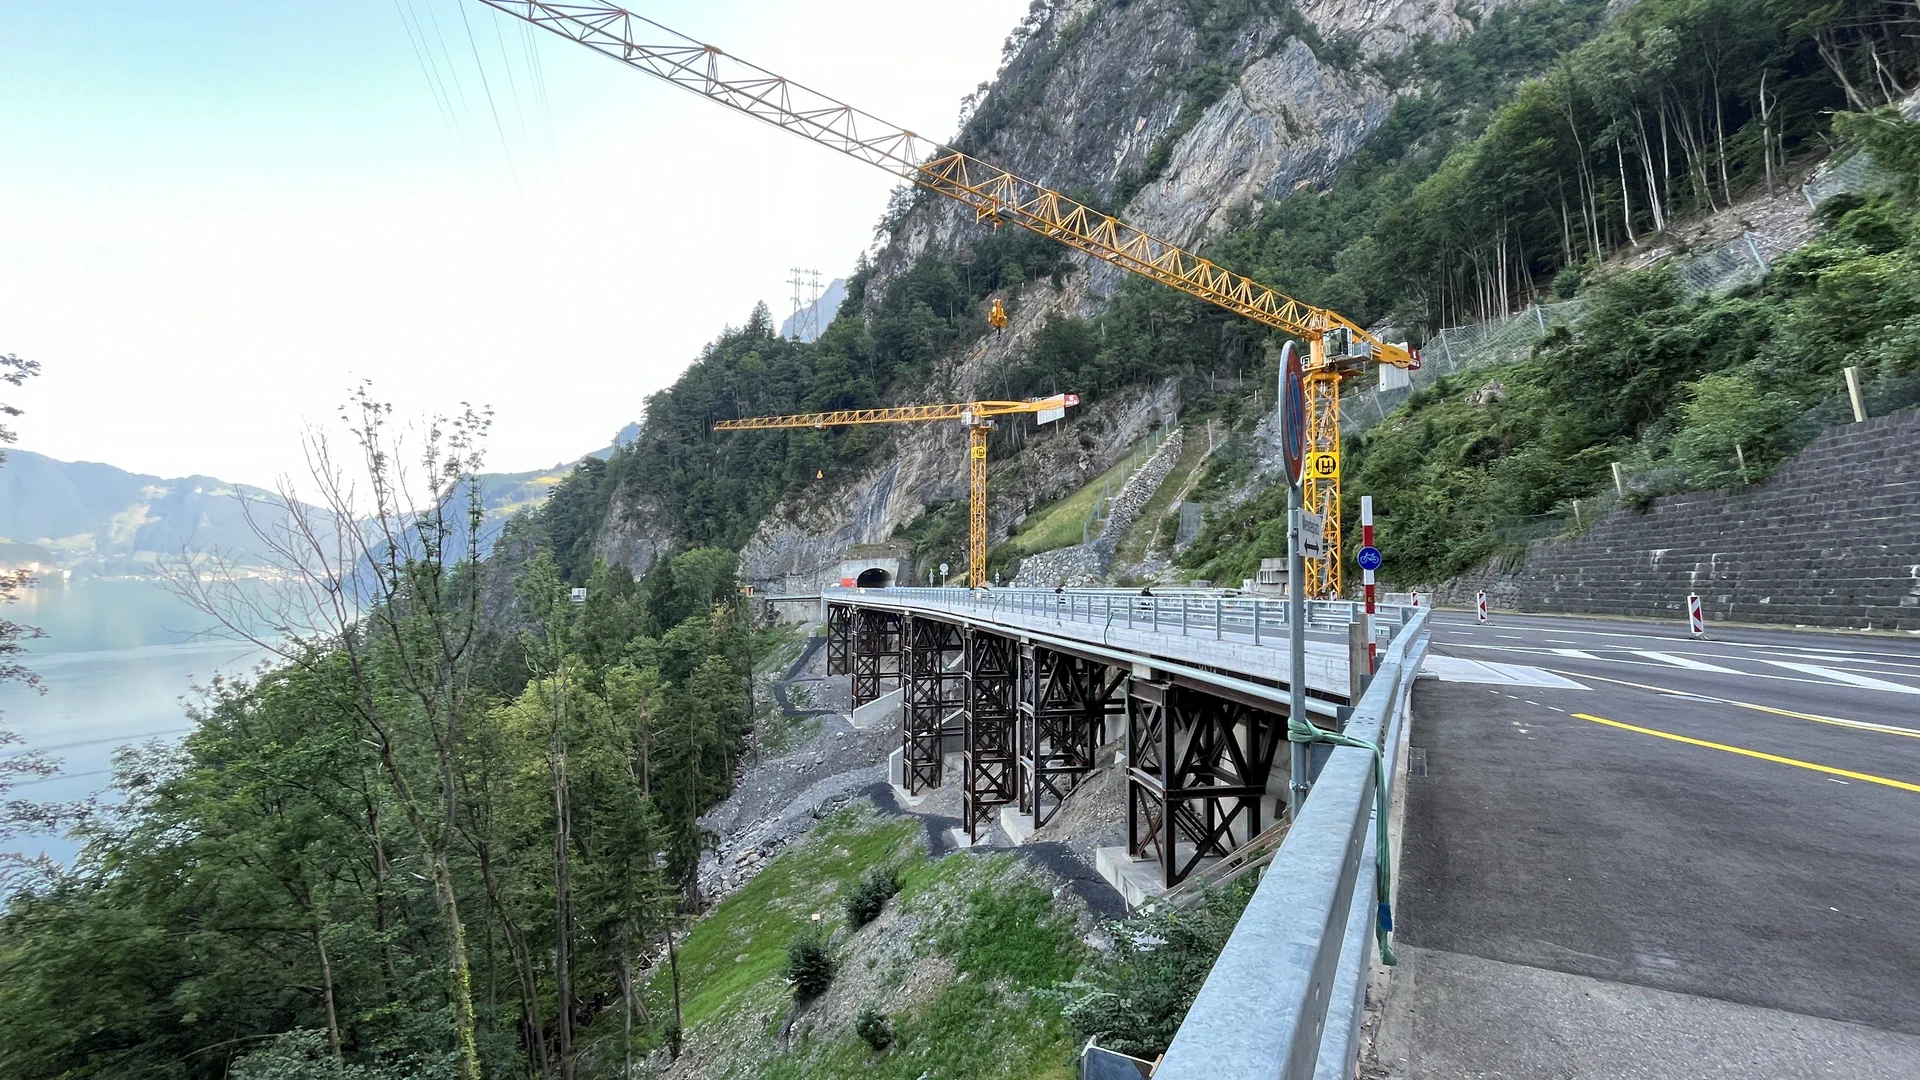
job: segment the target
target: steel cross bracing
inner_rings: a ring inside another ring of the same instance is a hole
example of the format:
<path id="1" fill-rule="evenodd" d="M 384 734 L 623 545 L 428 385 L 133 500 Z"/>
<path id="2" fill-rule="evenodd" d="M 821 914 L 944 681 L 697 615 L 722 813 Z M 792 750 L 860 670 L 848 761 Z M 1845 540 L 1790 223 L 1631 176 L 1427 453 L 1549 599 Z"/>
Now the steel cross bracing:
<path id="1" fill-rule="evenodd" d="M 971 841 L 979 840 L 979 827 L 1000 807 L 1017 802 L 1019 790 L 1016 728 L 1020 715 L 1016 707 L 1018 692 L 1018 653 L 1014 639 L 977 628 L 966 632 L 967 710 L 963 733 L 962 825 Z"/>
<path id="2" fill-rule="evenodd" d="M 827 605 L 827 618 L 826 668 L 828 675 L 848 675 L 853 670 L 850 658 L 851 631 L 855 610 L 845 605 Z"/>
<path id="3" fill-rule="evenodd" d="M 1127 672 L 1067 653 L 1023 643 L 1020 647 L 1020 689 L 1017 756 L 1020 773 L 1020 811 L 1033 817 L 1035 830 L 1044 827 L 1075 787 L 1094 769 L 1096 749 L 1104 742 L 1110 700 L 1126 678 Z M 1123 699 L 1115 707 L 1125 709 Z"/>
<path id="4" fill-rule="evenodd" d="M 851 650 L 852 704 L 856 707 L 876 700 L 886 692 L 883 683 L 897 683 L 901 676 L 902 616 L 899 612 L 861 607 L 852 610 L 852 646 Z"/>
<path id="5" fill-rule="evenodd" d="M 910 794 L 943 784 L 943 751 L 949 737 L 963 737 L 961 726 L 967 704 L 968 674 L 963 664 L 966 645 L 961 628 L 957 623 L 918 615 L 907 615 L 902 629 L 903 715 L 902 723 L 903 779 Z"/>
<path id="6" fill-rule="evenodd" d="M 1171 887 L 1186 879 L 1204 858 L 1225 856 L 1261 831 L 1261 808 L 1278 745 L 1286 740 L 1284 718 L 1237 702 L 1162 683 L 1136 679 L 1130 681 L 1126 755 L 1128 766 L 1128 854 L 1137 859 L 1153 858 L 1162 868 L 1164 885 Z"/>
<path id="7" fill-rule="evenodd" d="M 1334 311 L 1305 304 L 1033 181 L 936 142 L 613 5 L 547 3 L 540 0 L 480 0 L 490 6 L 582 44 L 644 72 L 777 127 L 792 132 L 970 206 L 977 220 L 997 225 L 1010 222 L 1315 345 L 1332 335 L 1346 340 L 1339 358 L 1316 352 L 1312 371 L 1338 379 L 1359 370 L 1352 358 L 1410 368 L 1419 366 L 1418 355 L 1399 344 L 1384 341 Z M 1310 576 L 1322 589 L 1340 584 L 1339 549 L 1330 545 L 1330 558 Z M 1328 419 L 1338 447 L 1337 407 Z M 1337 402 L 1337 380 L 1330 394 Z"/>

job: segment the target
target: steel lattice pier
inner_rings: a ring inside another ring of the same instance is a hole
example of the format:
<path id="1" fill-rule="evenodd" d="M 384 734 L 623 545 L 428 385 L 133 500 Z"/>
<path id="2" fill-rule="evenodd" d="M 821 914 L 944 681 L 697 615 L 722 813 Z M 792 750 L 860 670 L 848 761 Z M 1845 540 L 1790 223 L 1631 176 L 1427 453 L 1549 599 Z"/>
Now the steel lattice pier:
<path id="1" fill-rule="evenodd" d="M 884 683 L 898 683 L 900 672 L 903 615 L 897 612 L 877 608 L 859 607 L 852 610 L 851 650 L 852 702 L 856 708 L 878 699 L 885 691 Z"/>
<path id="2" fill-rule="evenodd" d="M 1127 735 L 1128 781 L 1128 854 L 1137 859 L 1152 856 L 1161 867 L 1168 888 L 1184 880 L 1205 857 L 1224 856 L 1260 831 L 1261 808 L 1278 746 L 1286 740 L 1284 718 L 1234 701 L 1163 683 L 1131 680 Z"/>
<path id="3" fill-rule="evenodd" d="M 1017 802 L 1019 789 L 1016 726 L 1020 715 L 1017 706 L 1019 653 L 1013 639 L 994 633 L 975 629 L 966 632 L 967 710 L 963 738 L 963 823 L 970 840 L 978 841 L 980 824 L 999 807 Z"/>
<path id="4" fill-rule="evenodd" d="M 903 777 L 908 791 L 915 794 L 927 787 L 938 787 L 942 784 L 943 752 L 948 736 L 961 736 L 967 700 L 968 675 L 962 662 L 966 645 L 961 626 L 931 617 L 906 616 L 901 631 L 902 650 L 900 660 L 904 688 L 902 721 Z"/>
<path id="5" fill-rule="evenodd" d="M 1126 677 L 1126 673 L 1071 654 L 1023 643 L 1020 647 L 1019 723 L 1016 750 L 1019 767 L 1021 813 L 1033 815 L 1035 830 L 1045 825 L 1068 795 L 1094 767 L 1095 750 L 1104 742 L 1109 699 Z"/>

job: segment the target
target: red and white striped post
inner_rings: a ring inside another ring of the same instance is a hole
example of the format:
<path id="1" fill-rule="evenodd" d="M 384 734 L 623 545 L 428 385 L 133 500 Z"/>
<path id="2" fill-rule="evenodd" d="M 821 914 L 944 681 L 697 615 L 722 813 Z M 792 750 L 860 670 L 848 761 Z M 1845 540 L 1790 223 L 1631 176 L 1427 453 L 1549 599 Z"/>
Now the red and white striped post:
<path id="1" fill-rule="evenodd" d="M 1687 598 L 1690 638 L 1704 638 L 1704 615 L 1700 597 L 1696 594 L 1689 594 Z"/>
<path id="2" fill-rule="evenodd" d="M 1485 624 L 1489 623 L 1487 597 L 1485 591 L 1477 592 L 1477 597 L 1476 601 L 1478 622 L 1481 624 Z"/>
<path id="3" fill-rule="evenodd" d="M 1370 675 L 1377 672 L 1377 645 L 1374 634 L 1373 616 L 1376 609 L 1376 595 L 1375 572 L 1372 568 L 1363 568 L 1363 584 L 1365 611 L 1365 634 L 1367 642 Z M 1374 547 L 1373 508 L 1371 496 L 1362 495 L 1360 503 L 1361 541 L 1363 548 Z"/>

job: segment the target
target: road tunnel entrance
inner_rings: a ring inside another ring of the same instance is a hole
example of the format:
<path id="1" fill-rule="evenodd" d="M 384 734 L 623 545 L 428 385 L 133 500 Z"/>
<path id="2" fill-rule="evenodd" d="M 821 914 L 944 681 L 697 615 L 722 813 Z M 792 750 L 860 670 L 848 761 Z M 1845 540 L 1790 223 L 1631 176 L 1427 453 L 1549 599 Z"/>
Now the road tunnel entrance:
<path id="1" fill-rule="evenodd" d="M 861 571 L 856 577 L 855 585 L 860 588 L 881 588 L 891 586 L 893 582 L 893 574 L 885 568 L 877 567 L 871 567 Z"/>

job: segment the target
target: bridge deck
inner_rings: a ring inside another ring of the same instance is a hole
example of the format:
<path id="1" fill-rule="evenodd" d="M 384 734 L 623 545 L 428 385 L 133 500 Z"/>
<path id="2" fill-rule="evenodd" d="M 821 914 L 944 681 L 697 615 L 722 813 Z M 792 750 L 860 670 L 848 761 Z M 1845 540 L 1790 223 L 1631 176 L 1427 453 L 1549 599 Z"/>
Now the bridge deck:
<path id="1" fill-rule="evenodd" d="M 980 595 L 964 589 L 825 589 L 823 600 L 936 616 L 1009 634 L 1076 646 L 1113 662 L 1158 667 L 1256 704 L 1284 704 L 1287 675 L 1287 627 L 1285 605 L 1277 601 L 1225 595 L 1219 592 L 1183 591 L 1147 596 L 1111 590 L 993 590 Z M 1354 604 L 1310 604 L 1308 623 L 1307 684 L 1317 712 L 1330 712 L 1329 699 L 1350 700 L 1355 695 L 1355 663 L 1364 664 L 1365 638 L 1353 628 Z M 1376 615 L 1376 628 L 1386 641 L 1404 619 L 1400 608 Z"/>

